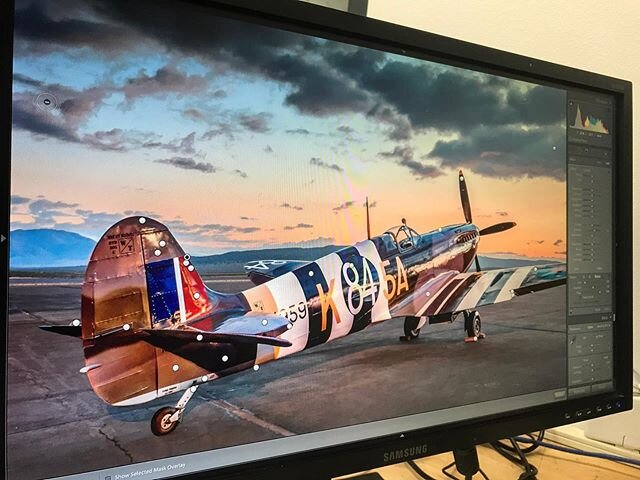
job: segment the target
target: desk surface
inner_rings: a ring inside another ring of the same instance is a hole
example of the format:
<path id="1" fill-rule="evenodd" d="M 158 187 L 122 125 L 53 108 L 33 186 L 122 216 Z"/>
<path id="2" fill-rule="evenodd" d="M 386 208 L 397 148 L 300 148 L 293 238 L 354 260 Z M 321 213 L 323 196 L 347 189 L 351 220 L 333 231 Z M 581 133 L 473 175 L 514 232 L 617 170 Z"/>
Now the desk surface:
<path id="1" fill-rule="evenodd" d="M 640 468 L 625 465 L 606 460 L 596 459 L 564 453 L 544 448 L 540 448 L 526 458 L 539 469 L 538 480 L 621 480 L 640 479 Z M 516 480 L 523 470 L 501 456 L 491 448 L 486 446 L 479 446 L 478 450 L 481 467 L 490 480 Z M 449 480 L 441 472 L 441 468 L 453 461 L 452 455 L 448 453 L 422 459 L 416 462 L 425 472 L 435 478 Z M 379 473 L 386 480 L 416 480 L 420 478 L 405 464 L 399 464 L 370 471 Z M 481 478 L 480 474 L 473 478 Z"/>

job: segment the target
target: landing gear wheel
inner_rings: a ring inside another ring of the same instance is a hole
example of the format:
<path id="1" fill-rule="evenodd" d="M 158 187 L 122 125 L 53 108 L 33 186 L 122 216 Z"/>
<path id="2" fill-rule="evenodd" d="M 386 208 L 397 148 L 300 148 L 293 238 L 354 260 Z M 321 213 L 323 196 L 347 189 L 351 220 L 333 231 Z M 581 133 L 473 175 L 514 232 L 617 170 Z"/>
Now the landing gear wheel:
<path id="1" fill-rule="evenodd" d="M 171 433 L 177 426 L 179 422 L 178 420 L 172 421 L 171 417 L 179 410 L 173 407 L 163 407 L 156 411 L 151 420 L 151 430 L 154 435 L 161 436 Z"/>
<path id="2" fill-rule="evenodd" d="M 420 328 L 418 328 L 419 323 L 421 319 L 414 317 L 405 317 L 404 324 L 404 336 L 399 337 L 400 341 L 404 341 L 406 342 L 414 340 L 418 338 L 420 334 Z"/>
<path id="3" fill-rule="evenodd" d="M 467 312 L 464 312 L 465 324 L 465 329 L 467 337 L 464 342 L 474 342 L 480 339 L 485 338 L 485 334 L 482 331 L 482 326 L 480 314 L 476 311 L 471 311 Z"/>

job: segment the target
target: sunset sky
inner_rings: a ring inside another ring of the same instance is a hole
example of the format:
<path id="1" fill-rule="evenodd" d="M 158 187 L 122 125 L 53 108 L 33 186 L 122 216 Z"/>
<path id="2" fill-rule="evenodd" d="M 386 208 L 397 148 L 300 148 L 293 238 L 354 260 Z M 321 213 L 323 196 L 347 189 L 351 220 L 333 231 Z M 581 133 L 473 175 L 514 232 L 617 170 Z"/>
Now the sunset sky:
<path id="1" fill-rule="evenodd" d="M 369 197 L 374 235 L 406 218 L 419 233 L 464 220 L 459 200 L 457 172 L 462 167 L 467 179 L 475 222 L 480 228 L 502 221 L 515 220 L 517 228 L 481 239 L 481 254 L 504 253 L 536 257 L 565 258 L 565 95 L 564 91 L 206 15 L 194 9 L 180 14 L 155 2 L 17 1 L 13 107 L 12 228 L 55 228 L 76 232 L 95 239 L 122 217 L 145 214 L 166 223 L 189 252 L 199 254 L 267 246 L 349 244 L 366 237 L 364 200 Z M 83 12 L 82 18 L 70 18 L 68 12 Z"/>

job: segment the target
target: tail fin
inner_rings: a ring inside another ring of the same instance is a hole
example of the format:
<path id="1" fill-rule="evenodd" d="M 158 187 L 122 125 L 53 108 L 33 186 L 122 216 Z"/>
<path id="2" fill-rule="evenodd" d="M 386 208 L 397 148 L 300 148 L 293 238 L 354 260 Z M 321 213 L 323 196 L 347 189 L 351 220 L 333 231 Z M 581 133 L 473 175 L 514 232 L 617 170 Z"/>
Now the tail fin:
<path id="1" fill-rule="evenodd" d="M 141 340 L 136 332 L 147 329 L 160 328 L 206 315 L 211 312 L 214 296 L 210 296 L 203 282 L 183 250 L 164 224 L 145 217 L 131 217 L 118 222 L 107 231 L 96 245 L 86 270 L 82 293 L 82 333 L 86 365 L 92 367 L 87 374 L 95 392 L 108 403 L 117 404 L 136 396 L 146 401 L 155 397 L 157 388 L 156 353 L 154 347 Z"/>

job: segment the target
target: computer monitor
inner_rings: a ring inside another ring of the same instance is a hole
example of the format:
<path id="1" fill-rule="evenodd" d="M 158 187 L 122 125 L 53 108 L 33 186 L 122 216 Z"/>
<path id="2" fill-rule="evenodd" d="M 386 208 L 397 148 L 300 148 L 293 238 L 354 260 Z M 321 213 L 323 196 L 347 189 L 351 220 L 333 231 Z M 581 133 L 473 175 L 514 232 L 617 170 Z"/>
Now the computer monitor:
<path id="1" fill-rule="evenodd" d="M 300 2 L 212 1 L 18 0 L 1 4 L 6 13 L 2 94 L 3 204 L 2 248 L 6 346 L 6 479 L 92 480 L 187 478 L 324 478 L 630 409 L 631 402 L 631 86 L 628 82 L 502 52 Z"/>

